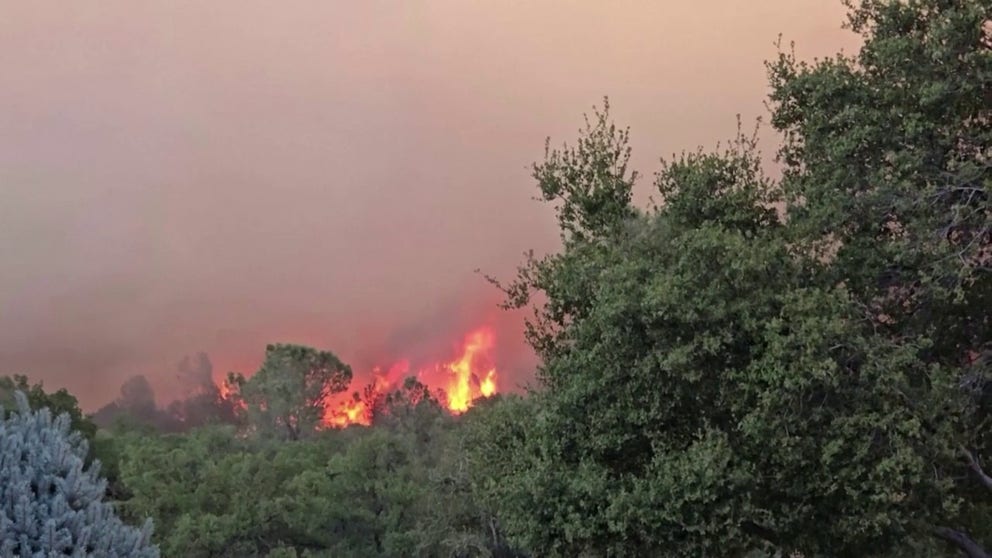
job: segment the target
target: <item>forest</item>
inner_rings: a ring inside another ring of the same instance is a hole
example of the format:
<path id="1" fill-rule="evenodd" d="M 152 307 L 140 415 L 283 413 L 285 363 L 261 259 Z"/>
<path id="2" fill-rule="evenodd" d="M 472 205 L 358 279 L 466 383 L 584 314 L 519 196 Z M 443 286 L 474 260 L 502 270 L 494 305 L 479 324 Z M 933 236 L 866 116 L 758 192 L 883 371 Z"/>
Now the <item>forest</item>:
<path id="1" fill-rule="evenodd" d="M 594 110 L 573 142 L 549 147 L 531 171 L 541 200 L 552 207 L 562 238 L 559 252 L 525 258 L 513 279 L 486 277 L 504 296 L 504 308 L 529 310 L 525 333 L 540 362 L 527 393 L 482 396 L 466 412 L 450 413 L 443 394 L 412 378 L 382 394 L 354 383 L 351 367 L 329 349 L 272 343 L 259 370 L 215 383 L 205 354 L 179 366 L 192 388 L 186 397 L 160 409 L 145 378 L 130 379 L 115 402 L 93 414 L 84 414 L 73 395 L 17 374 L 0 379 L 0 556 L 333 557 L 799 557 L 992 556 L 992 0 L 850 0 L 847 26 L 863 40 L 859 52 L 802 62 L 785 44 L 768 64 L 770 125 L 781 140 L 774 157 L 782 176 L 767 176 L 756 134 L 742 124 L 731 140 L 663 159 L 653 179 L 655 205 L 636 206 L 628 129 L 613 123 L 608 100 Z M 356 392 L 370 423 L 328 428 L 324 420 L 328 396 Z"/>

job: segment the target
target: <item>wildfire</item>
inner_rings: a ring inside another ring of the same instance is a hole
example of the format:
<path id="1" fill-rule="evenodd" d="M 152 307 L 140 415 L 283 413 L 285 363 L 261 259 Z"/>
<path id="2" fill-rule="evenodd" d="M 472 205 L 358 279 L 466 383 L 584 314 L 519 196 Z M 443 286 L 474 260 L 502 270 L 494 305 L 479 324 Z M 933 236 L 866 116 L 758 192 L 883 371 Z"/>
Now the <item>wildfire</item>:
<path id="1" fill-rule="evenodd" d="M 466 411 L 471 405 L 472 401 L 481 395 L 488 396 L 495 392 L 496 370 L 485 362 L 494 345 L 494 335 L 489 329 L 480 329 L 469 334 L 464 341 L 461 358 L 444 366 L 453 376 L 449 381 L 447 390 L 449 410 L 458 413 Z M 480 364 L 485 370 L 480 370 Z"/>
<path id="2" fill-rule="evenodd" d="M 378 367 L 373 369 L 373 380 L 371 384 L 365 387 L 365 394 L 354 393 L 347 401 L 339 402 L 333 398 L 326 402 L 324 419 L 323 421 L 326 426 L 343 427 L 353 424 L 362 424 L 367 425 L 371 423 L 371 414 L 370 403 L 380 394 L 387 392 L 394 381 L 389 380 L 410 367 L 404 360 L 395 364 L 385 373 Z"/>
<path id="3" fill-rule="evenodd" d="M 493 396 L 498 390 L 498 373 L 491 354 L 495 347 L 495 335 L 491 327 L 481 327 L 468 333 L 453 350 L 451 360 L 443 360 L 427 366 L 412 367 L 408 360 L 399 360 L 386 369 L 377 367 L 372 370 L 370 383 L 366 377 L 357 379 L 361 391 L 350 395 L 338 394 L 324 402 L 323 426 L 340 428 L 355 424 L 371 425 L 374 410 L 384 397 L 401 387 L 407 378 L 414 377 L 430 391 L 451 413 L 459 414 L 468 410 L 477 398 Z M 225 399 L 232 399 L 231 386 L 221 380 L 218 384 L 219 394 Z"/>
<path id="4" fill-rule="evenodd" d="M 440 388 L 443 392 L 443 402 L 452 413 L 460 414 L 471 407 L 474 400 L 483 396 L 491 396 L 497 392 L 497 371 L 492 361 L 491 353 L 495 346 L 495 335 L 489 327 L 483 327 L 467 333 L 456 352 L 454 359 L 421 368 L 414 373 L 407 360 L 397 362 L 384 371 L 380 368 L 373 369 L 373 380 L 365 389 L 364 393 L 355 395 L 343 401 L 339 399 L 328 402 L 324 423 L 331 427 L 342 427 L 352 424 L 370 424 L 372 416 L 369 405 L 379 396 L 387 393 L 401 383 L 404 378 L 413 376 L 432 389 Z"/>
<path id="5" fill-rule="evenodd" d="M 218 392 L 221 398 L 225 400 L 229 399 L 232 394 L 232 390 L 226 381 L 222 380 L 217 384 L 218 388 Z"/>
<path id="6" fill-rule="evenodd" d="M 353 424 L 370 424 L 369 410 L 363 400 L 356 398 L 351 399 L 351 400 L 344 402 L 339 410 L 329 409 L 324 418 L 324 424 L 328 426 L 337 427 L 341 428 Z"/>

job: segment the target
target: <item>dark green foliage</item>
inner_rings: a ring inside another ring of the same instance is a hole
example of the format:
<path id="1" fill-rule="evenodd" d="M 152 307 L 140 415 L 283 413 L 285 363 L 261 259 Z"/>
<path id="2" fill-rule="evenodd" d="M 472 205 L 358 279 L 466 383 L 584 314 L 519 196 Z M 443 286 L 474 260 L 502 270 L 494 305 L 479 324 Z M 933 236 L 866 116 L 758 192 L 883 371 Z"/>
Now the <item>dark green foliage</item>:
<path id="1" fill-rule="evenodd" d="M 131 515 L 150 514 L 157 518 L 163 551 L 169 556 L 262 556 L 276 548 L 298 544 L 304 549 L 327 539 L 325 535 L 314 532 L 308 525 L 318 517 L 302 513 L 317 486 L 299 484 L 301 475 L 311 475 L 311 482 L 326 477 L 325 463 L 332 454 L 319 444 L 256 445 L 236 437 L 232 427 L 212 427 L 187 434 L 147 437 L 127 436 L 114 440 L 120 446 L 120 479 L 132 496 L 122 507 Z"/>
<path id="2" fill-rule="evenodd" d="M 25 375 L 0 376 L 0 404 L 13 411 L 16 406 L 14 394 L 18 390 L 25 394 L 31 409 L 38 410 L 44 408 L 48 408 L 54 417 L 66 413 L 69 417 L 71 430 L 78 432 L 88 441 L 93 441 L 97 430 L 96 424 L 84 415 L 78 404 L 78 400 L 64 388 L 52 393 L 46 393 L 42 381 L 31 385 Z"/>
<path id="3" fill-rule="evenodd" d="M 614 231 L 616 226 L 634 213 L 631 203 L 631 187 L 638 173 L 627 170 L 631 151 L 627 145 L 629 134 L 627 130 L 618 130 L 608 118 L 608 100 L 604 100 L 604 109 L 595 113 L 592 122 L 587 117 L 584 132 L 575 147 L 566 146 L 558 150 L 550 150 L 550 142 L 546 146 L 546 162 L 533 167 L 533 177 L 538 180 L 543 200 L 557 202 L 556 210 L 560 227 L 565 239 L 592 240 Z"/>
<path id="4" fill-rule="evenodd" d="M 762 178 L 753 139 L 740 137 L 721 153 L 691 153 L 664 165 L 655 182 L 664 204 L 647 214 L 628 206 L 634 178 L 619 161 L 626 161 L 627 139 L 601 111 L 573 148 L 550 153 L 534 173 L 545 199 L 558 202 L 563 252 L 527 262 L 507 291 L 509 307 L 529 305 L 535 292 L 543 297 L 527 334 L 542 358 L 539 391 L 512 413 L 494 413 L 473 443 L 482 475 L 492 475 L 486 495 L 511 536 L 542 556 L 738 555 L 757 551 L 837 556 L 937 554 L 934 535 L 968 552 L 970 538 L 988 537 L 986 481 L 978 456 L 990 456 L 987 438 L 992 243 L 990 239 L 990 2 L 864 2 L 852 7 L 851 26 L 865 36 L 865 48 L 856 60 L 840 57 L 804 66 L 787 55 L 771 65 L 775 125 L 786 134 L 781 185 Z M 784 200 L 788 219 L 780 221 L 772 207 Z"/>
<path id="5" fill-rule="evenodd" d="M 166 555 L 195 557 L 308 556 L 367 557 L 453 556 L 458 557 L 490 556 L 493 543 L 486 516 L 475 505 L 466 469 L 456 461 L 464 456 L 449 452 L 457 442 L 450 418 L 432 414 L 438 418 L 430 421 L 397 422 L 372 428 L 358 427 L 322 433 L 294 443 L 236 437 L 232 427 L 212 427 L 181 435 L 116 437 L 113 442 L 118 448 L 120 477 L 130 496 L 121 506 L 129 516 L 153 515 L 158 523 L 158 538 Z"/>
<path id="6" fill-rule="evenodd" d="M 911 348 L 913 361 L 904 365 L 905 386 L 898 392 L 921 425 L 917 443 L 928 449 L 926 478 L 909 494 L 922 496 L 920 516 L 989 539 L 986 493 L 978 492 L 980 467 L 967 467 L 973 456 L 992 456 L 988 431 L 988 387 L 992 341 L 992 214 L 990 195 L 992 180 L 992 3 L 988 0 L 938 1 L 923 0 L 911 2 L 865 1 L 851 4 L 849 26 L 864 36 L 864 46 L 856 56 L 839 56 L 808 66 L 785 54 L 769 65 L 773 88 L 773 123 L 787 138 L 779 156 L 785 165 L 783 185 L 789 199 L 790 236 L 811 269 L 809 280 L 824 287 L 843 285 L 864 324 L 879 341 Z"/>
<path id="7" fill-rule="evenodd" d="M 785 166 L 784 188 L 790 200 L 789 214 L 796 241 L 809 253 L 830 261 L 823 274 L 826 281 L 843 281 L 854 297 L 868 307 L 879 327 L 892 336 L 923 335 L 932 341 L 931 359 L 957 366 L 967 350 L 981 351 L 991 332 L 986 310 L 992 303 L 992 210 L 989 189 L 992 178 L 992 47 L 991 2 L 987 0 L 947 1 L 904 2 L 863 1 L 851 7 L 850 26 L 865 36 L 865 44 L 857 56 L 838 56 L 809 66 L 784 53 L 769 66 L 773 90 L 773 125 L 787 137 L 779 155 Z"/>
<path id="8" fill-rule="evenodd" d="M 265 359 L 260 369 L 248 379 L 238 374 L 230 374 L 227 383 L 233 401 L 241 405 L 245 411 L 249 425 L 262 435 L 283 437 L 294 440 L 310 435 L 320 426 L 329 397 L 347 389 L 352 377 L 351 368 L 342 362 L 333 353 L 299 345 L 285 344 L 267 345 Z"/>

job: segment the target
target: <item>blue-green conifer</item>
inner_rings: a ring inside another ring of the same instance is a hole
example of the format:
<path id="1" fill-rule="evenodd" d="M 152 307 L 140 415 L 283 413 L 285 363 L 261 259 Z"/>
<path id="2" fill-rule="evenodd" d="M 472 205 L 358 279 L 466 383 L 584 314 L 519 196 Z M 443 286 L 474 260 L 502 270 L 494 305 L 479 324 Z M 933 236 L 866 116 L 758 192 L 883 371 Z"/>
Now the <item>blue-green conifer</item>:
<path id="1" fill-rule="evenodd" d="M 31 410 L 25 394 L 16 392 L 17 411 L 0 421 L 0 558 L 17 557 L 47 558 L 54 556 L 125 558 L 159 558 L 158 549 L 150 542 L 152 527 L 149 519 L 141 529 L 123 523 L 109 502 L 104 501 L 106 481 L 99 476 L 99 462 L 86 467 L 87 443 L 78 433 L 70 431 L 70 418 L 66 413 L 54 418 L 48 409 Z M 6 415 L 0 407 L 0 417 Z"/>

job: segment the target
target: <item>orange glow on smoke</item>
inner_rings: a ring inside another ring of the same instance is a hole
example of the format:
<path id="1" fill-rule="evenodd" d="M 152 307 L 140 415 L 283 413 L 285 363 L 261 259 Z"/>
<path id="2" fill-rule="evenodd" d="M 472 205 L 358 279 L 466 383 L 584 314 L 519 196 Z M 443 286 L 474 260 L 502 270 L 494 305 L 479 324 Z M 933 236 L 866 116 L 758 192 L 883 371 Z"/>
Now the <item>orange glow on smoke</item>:
<path id="1" fill-rule="evenodd" d="M 494 395 L 498 390 L 498 375 L 491 354 L 495 346 L 495 335 L 491 328 L 483 327 L 472 331 L 465 336 L 455 352 L 455 358 L 424 367 L 415 372 L 411 369 L 409 361 L 403 360 L 395 363 L 386 370 L 375 368 L 372 372 L 372 382 L 365 386 L 360 385 L 361 380 L 355 380 L 359 385 L 359 392 L 342 400 L 340 395 L 327 402 L 323 424 L 330 427 L 343 427 L 353 424 L 369 425 L 372 419 L 370 406 L 379 396 L 383 396 L 400 386 L 406 377 L 414 376 L 433 392 L 439 389 L 443 392 L 442 402 L 451 413 L 459 414 L 469 409 L 476 398 Z"/>

